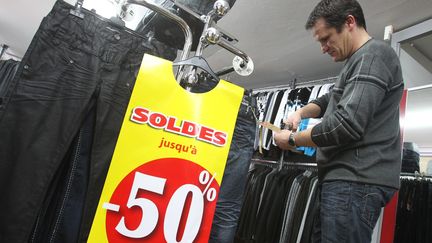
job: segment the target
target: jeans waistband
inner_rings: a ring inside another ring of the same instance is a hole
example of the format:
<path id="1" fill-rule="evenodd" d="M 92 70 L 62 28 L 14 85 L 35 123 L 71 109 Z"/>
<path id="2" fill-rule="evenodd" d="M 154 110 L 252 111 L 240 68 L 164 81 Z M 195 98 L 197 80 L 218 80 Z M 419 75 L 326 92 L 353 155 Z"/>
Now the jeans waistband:
<path id="1" fill-rule="evenodd" d="M 244 95 L 242 99 L 240 108 L 238 114 L 238 116 L 246 119 L 250 121 L 256 122 L 257 118 L 258 120 L 257 111 L 258 113 L 256 98 L 253 96 L 248 95 Z"/>
<path id="2" fill-rule="evenodd" d="M 83 18 L 70 14 L 70 10 L 76 8 L 62 0 L 58 0 L 51 11 L 48 15 L 41 26 L 42 32 L 50 37 L 54 45 L 62 45 L 99 57 L 103 61 L 109 63 L 118 64 L 124 62 L 124 59 L 136 58 L 142 58 L 143 53 L 152 52 L 148 40 L 131 34 L 131 30 L 126 30 L 126 27 L 120 27 L 111 22 L 111 21 L 83 8 L 80 10 L 84 14 Z"/>

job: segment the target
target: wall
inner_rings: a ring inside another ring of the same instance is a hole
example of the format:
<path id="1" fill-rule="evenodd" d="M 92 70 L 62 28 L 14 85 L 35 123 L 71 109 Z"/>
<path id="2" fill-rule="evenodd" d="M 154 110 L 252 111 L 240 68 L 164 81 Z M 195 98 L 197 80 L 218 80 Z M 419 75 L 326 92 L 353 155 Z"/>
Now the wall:
<path id="1" fill-rule="evenodd" d="M 420 173 L 424 173 L 432 176 L 432 156 L 422 156 L 420 159 Z"/>
<path id="2" fill-rule="evenodd" d="M 413 33 L 417 30 L 424 33 L 419 35 L 419 37 L 411 37 L 406 40 L 401 41 L 399 53 L 405 85 L 408 90 L 406 113 L 404 123 L 404 142 L 413 142 L 417 144 L 421 157 L 428 157 L 432 156 L 432 93 L 432 59 L 431 61 L 432 51 L 430 44 L 432 34 L 432 25 L 430 21 L 424 21 L 421 29 L 418 29 L 414 26 L 409 28 Z"/>

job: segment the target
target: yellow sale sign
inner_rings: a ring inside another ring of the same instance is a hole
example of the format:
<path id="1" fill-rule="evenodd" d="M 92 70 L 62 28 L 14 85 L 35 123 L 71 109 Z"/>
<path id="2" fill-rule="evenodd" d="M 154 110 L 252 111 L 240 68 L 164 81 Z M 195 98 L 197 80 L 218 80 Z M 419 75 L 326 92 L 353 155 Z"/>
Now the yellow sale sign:
<path id="1" fill-rule="evenodd" d="M 145 54 L 126 113 L 95 216 L 88 241 L 96 243 L 105 242 L 208 242 L 217 196 L 229 150 L 236 119 L 243 92 L 242 88 L 221 80 L 214 89 L 206 93 L 190 93 L 179 86 L 174 77 L 171 62 Z"/>

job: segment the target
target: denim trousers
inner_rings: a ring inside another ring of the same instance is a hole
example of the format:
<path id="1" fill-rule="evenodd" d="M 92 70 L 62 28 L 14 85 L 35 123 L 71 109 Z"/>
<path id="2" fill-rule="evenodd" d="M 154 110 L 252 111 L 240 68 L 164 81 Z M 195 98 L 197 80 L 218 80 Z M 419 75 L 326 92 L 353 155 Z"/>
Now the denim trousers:
<path id="1" fill-rule="evenodd" d="M 396 189 L 380 186 L 343 181 L 331 181 L 329 182 L 323 182 L 321 186 L 320 203 L 320 212 L 314 226 L 313 238 L 313 242 L 330 243 L 370 243 L 373 230 L 381 212 L 381 208 L 385 206 L 390 200 L 396 191 Z"/>
<path id="2" fill-rule="evenodd" d="M 256 121 L 253 112 L 256 112 L 257 108 L 255 98 L 250 96 L 244 96 L 240 108 L 236 122 L 232 141 L 223 177 L 217 202 L 209 242 L 212 243 L 232 243 L 234 239 L 236 231 L 244 196 L 248 172 L 252 156 L 256 125 Z"/>
<path id="3" fill-rule="evenodd" d="M 0 109 L 0 207 L 2 211 L 0 219 L 0 242 L 28 242 L 31 237 L 32 229 L 36 228 L 38 218 L 50 193 L 50 187 L 56 186 L 56 178 L 62 169 L 62 163 L 67 157 L 71 157 L 71 149 L 90 111 L 94 110 L 94 124 L 92 128 L 91 154 L 89 156 L 87 187 L 82 189 L 85 199 L 75 211 L 82 216 L 80 241 L 85 240 L 89 231 L 121 125 L 144 53 L 152 53 L 145 40 L 130 34 L 89 11 L 83 10 L 85 17 L 81 18 L 68 13 L 74 7 L 62 1 L 57 1 L 50 13 L 44 18 L 28 49 L 14 78 L 7 87 L 1 100 Z"/>

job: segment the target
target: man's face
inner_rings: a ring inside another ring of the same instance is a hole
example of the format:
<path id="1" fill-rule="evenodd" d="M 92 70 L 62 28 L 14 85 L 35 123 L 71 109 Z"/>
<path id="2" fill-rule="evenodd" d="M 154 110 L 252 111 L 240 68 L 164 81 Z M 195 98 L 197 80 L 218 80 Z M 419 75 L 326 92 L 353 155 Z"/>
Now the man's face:
<path id="1" fill-rule="evenodd" d="M 325 20 L 322 18 L 317 21 L 312 29 L 313 37 L 320 43 L 323 54 L 328 53 L 332 57 L 333 61 L 338 62 L 343 61 L 351 55 L 350 51 L 351 41 L 351 36 L 345 25 L 342 29 L 340 33 L 337 32 L 336 28 L 327 26 Z"/>

